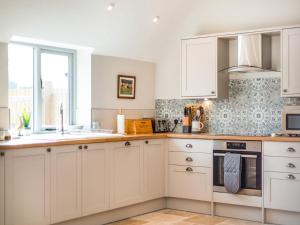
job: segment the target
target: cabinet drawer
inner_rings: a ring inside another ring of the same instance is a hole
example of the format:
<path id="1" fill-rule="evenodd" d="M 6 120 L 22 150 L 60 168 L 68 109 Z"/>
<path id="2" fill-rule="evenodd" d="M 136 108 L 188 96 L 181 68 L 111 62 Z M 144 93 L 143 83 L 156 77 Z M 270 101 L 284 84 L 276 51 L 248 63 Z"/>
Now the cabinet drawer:
<path id="1" fill-rule="evenodd" d="M 193 152 L 212 153 L 213 146 L 213 142 L 209 140 L 203 140 L 185 139 L 171 139 L 170 138 L 168 147 L 169 151 L 176 151 Z"/>
<path id="2" fill-rule="evenodd" d="M 299 193 L 300 187 L 300 175 L 298 174 L 281 173 L 271 172 L 264 172 L 264 185 L 265 189 L 264 200 L 264 204 L 266 208 L 276 209 L 289 211 L 300 212 L 300 197 Z M 293 179 L 288 178 L 289 175 L 293 175 Z"/>
<path id="3" fill-rule="evenodd" d="M 209 168 L 199 167 L 177 166 L 170 165 L 169 168 L 169 186 L 168 184 L 169 189 L 168 193 L 170 197 L 182 198 L 189 199 L 197 200 L 210 201 L 212 196 L 211 175 L 211 169 Z"/>
<path id="4" fill-rule="evenodd" d="M 300 173 L 300 158 L 279 157 L 276 157 L 264 156 L 264 171 L 282 172 L 293 173 Z"/>
<path id="5" fill-rule="evenodd" d="M 169 152 L 169 164 L 185 166 L 190 166 L 207 167 L 211 167 L 212 163 L 212 156 L 211 154 L 201 153 L 180 152 L 179 152 Z"/>
<path id="6" fill-rule="evenodd" d="M 264 155 L 269 156 L 276 156 L 295 157 L 299 157 L 300 159 L 300 143 L 298 142 L 264 142 Z"/>

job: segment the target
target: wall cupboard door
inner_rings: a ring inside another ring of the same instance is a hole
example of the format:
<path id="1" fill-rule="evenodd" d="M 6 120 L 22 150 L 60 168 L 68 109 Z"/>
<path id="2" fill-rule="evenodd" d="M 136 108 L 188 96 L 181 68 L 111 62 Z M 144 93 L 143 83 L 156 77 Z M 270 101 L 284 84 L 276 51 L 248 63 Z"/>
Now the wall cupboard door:
<path id="1" fill-rule="evenodd" d="M 51 223 L 56 223 L 67 220 L 82 216 L 81 215 L 81 206 L 82 208 L 81 199 L 81 150 L 78 149 L 78 146 L 60 146 L 52 149 L 51 162 Z"/>
<path id="2" fill-rule="evenodd" d="M 299 61 L 300 55 L 300 28 L 295 28 L 291 29 L 287 29 L 283 30 L 283 42 L 282 49 L 283 53 L 282 55 L 283 59 L 283 63 L 282 68 L 283 66 L 282 89 L 282 95 L 288 97 L 296 96 L 300 96 L 300 65 Z"/>
<path id="3" fill-rule="evenodd" d="M 43 148 L 39 149 L 13 150 L 5 152 L 5 225 L 43 225 L 50 224 L 50 154 Z"/>
<path id="4" fill-rule="evenodd" d="M 5 162 L 4 155 L 5 157 L 5 152 L 3 151 L 4 152 L 0 152 L 0 225 L 4 225 L 4 212 L 5 212 L 4 208 L 5 208 L 4 204 L 5 194 L 4 196 L 5 180 L 4 178 L 5 176 L 4 170 L 5 166 Z"/>
<path id="5" fill-rule="evenodd" d="M 300 197 L 299 193 L 300 187 L 300 174 L 279 173 L 275 172 L 264 172 L 264 192 L 265 190 L 264 199 L 264 204 L 266 208 L 284 210 L 298 212 L 300 212 Z"/>
<path id="6" fill-rule="evenodd" d="M 217 97 L 217 88 L 216 84 L 217 78 L 217 37 L 208 37 L 206 38 L 198 38 L 186 40 L 182 40 L 181 45 L 182 50 L 181 65 L 182 69 L 181 76 L 181 87 L 182 97 Z"/>
<path id="7" fill-rule="evenodd" d="M 166 166 L 165 155 L 164 141 L 160 140 L 146 140 L 144 146 L 144 176 L 145 192 L 145 196 L 146 200 L 159 198 L 164 197 L 165 193 L 165 170 Z"/>
<path id="8" fill-rule="evenodd" d="M 142 200 L 143 174 L 143 163 L 142 146 L 141 142 L 137 141 L 130 142 L 125 142 L 117 143 L 113 144 L 110 154 L 111 173 L 110 174 L 110 208 L 116 208 L 140 202 Z"/>
<path id="9" fill-rule="evenodd" d="M 178 166 L 169 165 L 169 176 L 168 193 L 170 197 L 183 198 L 188 199 L 208 201 L 211 201 L 212 186 L 211 183 L 211 168 L 200 167 Z"/>
<path id="10" fill-rule="evenodd" d="M 109 209 L 109 155 L 108 149 L 106 144 L 90 144 L 83 146 L 82 157 L 82 177 L 83 187 L 82 191 L 83 197 L 82 196 L 83 202 L 83 216 L 87 215 L 101 212 Z"/>

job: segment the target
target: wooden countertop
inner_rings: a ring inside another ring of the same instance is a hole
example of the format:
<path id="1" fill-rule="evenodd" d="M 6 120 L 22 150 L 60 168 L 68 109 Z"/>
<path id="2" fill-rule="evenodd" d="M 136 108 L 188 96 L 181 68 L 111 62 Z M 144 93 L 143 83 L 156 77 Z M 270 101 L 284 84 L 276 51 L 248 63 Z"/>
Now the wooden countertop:
<path id="1" fill-rule="evenodd" d="M 187 134 L 165 133 L 155 134 L 133 135 L 128 135 L 112 137 L 88 138 L 77 139 L 59 140 L 46 140 L 22 139 L 15 139 L 8 141 L 0 141 L 0 150 L 20 149 L 25 148 L 41 147 L 58 146 L 65 145 L 88 144 L 95 143 L 116 142 L 137 140 L 152 139 L 176 138 L 181 139 L 195 139 L 218 140 L 231 140 L 254 141 L 265 141 L 288 142 L 300 142 L 300 137 L 281 137 L 259 136 L 228 136 L 208 134 Z"/>

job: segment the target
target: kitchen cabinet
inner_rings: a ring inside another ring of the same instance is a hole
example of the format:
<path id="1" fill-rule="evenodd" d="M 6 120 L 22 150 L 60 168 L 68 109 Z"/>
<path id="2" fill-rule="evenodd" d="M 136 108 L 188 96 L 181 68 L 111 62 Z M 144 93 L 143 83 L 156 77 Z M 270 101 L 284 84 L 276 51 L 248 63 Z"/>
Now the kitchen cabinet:
<path id="1" fill-rule="evenodd" d="M 276 209 L 296 212 L 300 212 L 300 197 L 299 193 L 300 187 L 300 174 L 281 173 L 275 172 L 264 172 L 264 201 L 265 208 Z"/>
<path id="2" fill-rule="evenodd" d="M 202 38 L 185 39 L 181 41 L 181 96 L 184 98 L 224 98 L 228 96 L 228 74 L 222 72 L 218 72 L 219 67 L 223 66 L 223 61 L 224 56 L 227 52 L 224 53 L 223 49 L 228 50 L 224 46 L 223 42 L 218 41 L 217 37 L 200 37 Z M 220 61 L 221 65 L 218 65 L 218 61 Z"/>
<path id="3" fill-rule="evenodd" d="M 83 214 L 84 216 L 95 213 L 98 213 L 109 209 L 109 152 L 107 144 L 90 144 L 81 146 L 82 150 L 82 186 Z"/>
<path id="4" fill-rule="evenodd" d="M 165 156 L 164 140 L 145 140 L 144 143 L 143 153 L 144 157 L 144 173 L 145 195 L 145 200 L 154 199 L 164 197 L 165 193 L 165 171 L 166 167 Z"/>
<path id="5" fill-rule="evenodd" d="M 126 141 L 128 142 L 113 143 L 110 152 L 110 208 L 117 208 L 137 203 L 142 201 L 143 187 L 143 159 L 142 142 L 138 141 Z"/>
<path id="6" fill-rule="evenodd" d="M 181 166 L 169 165 L 169 179 L 168 188 L 169 186 L 168 195 L 169 197 L 182 198 L 196 200 L 211 201 L 212 192 L 211 179 L 211 168 L 199 167 L 185 166 Z"/>
<path id="7" fill-rule="evenodd" d="M 81 168 L 82 170 L 81 161 L 81 155 L 82 151 L 79 146 L 69 145 L 71 146 L 64 146 L 56 147 L 52 148 L 51 159 L 51 223 L 56 223 L 67 220 L 82 216 L 81 215 L 82 204 L 81 201 L 81 189 L 82 183 Z"/>
<path id="8" fill-rule="evenodd" d="M 16 150 L 5 151 L 5 225 L 43 225 L 50 224 L 50 153 L 44 148 L 40 148 L 36 149 Z M 3 164 L 3 157 L 1 157 L 1 161 Z M 3 167 L 2 163 L 1 167 Z"/>
<path id="9" fill-rule="evenodd" d="M 217 65 L 217 41 L 216 37 L 209 37 L 205 38 L 199 38 L 184 40 L 181 41 L 182 55 L 181 63 L 182 68 L 181 79 L 181 89 L 183 97 L 216 97 L 217 93 L 216 87 Z"/>
<path id="10" fill-rule="evenodd" d="M 282 61 L 283 65 L 282 66 L 283 70 L 282 79 L 282 97 L 300 97 L 300 65 L 299 61 L 300 55 L 300 28 L 294 28 L 292 29 L 284 29 L 282 35 L 282 55 L 283 59 Z"/>
<path id="11" fill-rule="evenodd" d="M 0 225 L 4 225 L 4 216 L 5 208 L 4 204 L 5 202 L 4 200 L 5 196 L 4 192 L 5 176 L 4 171 L 5 165 L 5 160 L 4 158 L 5 154 L 4 150 L 2 153 L 0 150 Z"/>

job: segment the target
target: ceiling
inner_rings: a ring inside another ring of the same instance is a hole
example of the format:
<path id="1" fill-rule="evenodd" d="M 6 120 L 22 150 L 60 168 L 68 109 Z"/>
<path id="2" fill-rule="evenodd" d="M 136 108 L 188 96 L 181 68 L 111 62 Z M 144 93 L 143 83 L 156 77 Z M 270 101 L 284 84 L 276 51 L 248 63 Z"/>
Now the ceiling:
<path id="1" fill-rule="evenodd" d="M 217 32 L 265 27 L 277 25 L 289 25 L 300 21 L 299 9 L 300 5 L 300 0 L 110 0 L 0 0 L 0 42 L 9 42 L 12 36 L 19 36 L 49 41 L 95 48 L 94 54 L 106 55 L 130 58 L 156 62 L 177 45 L 179 49 L 179 37 L 211 32 Z M 115 2 L 115 8 L 111 11 L 106 10 L 107 4 Z M 156 24 L 151 20 L 156 16 L 160 16 L 160 21 Z"/>
<path id="2" fill-rule="evenodd" d="M 191 8 L 187 2 L 192 4 L 198 0 L 113 0 L 111 1 L 105 0 L 0 0 L 0 41 L 4 42 L 8 42 L 13 35 L 50 41 L 96 48 L 94 54 L 117 56 L 138 59 L 149 61 L 155 61 L 158 57 L 159 52 L 167 38 L 169 33 L 174 30 L 182 18 L 186 16 Z M 115 8 L 111 11 L 107 11 L 105 7 L 112 2 L 115 2 Z M 155 16 L 160 16 L 161 20 L 156 24 L 152 21 Z"/>

